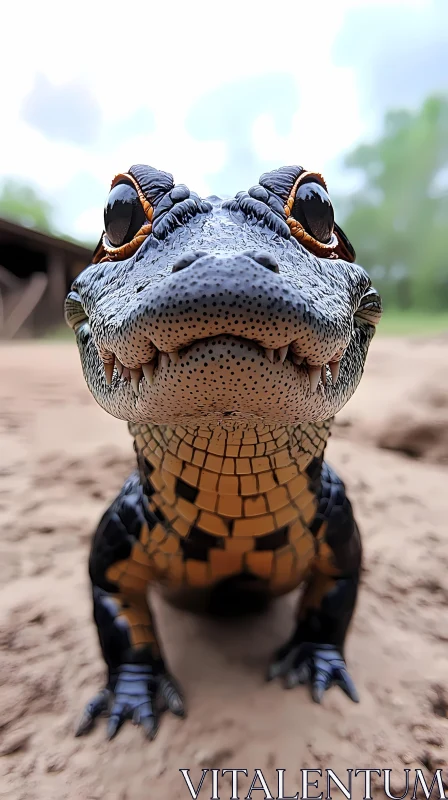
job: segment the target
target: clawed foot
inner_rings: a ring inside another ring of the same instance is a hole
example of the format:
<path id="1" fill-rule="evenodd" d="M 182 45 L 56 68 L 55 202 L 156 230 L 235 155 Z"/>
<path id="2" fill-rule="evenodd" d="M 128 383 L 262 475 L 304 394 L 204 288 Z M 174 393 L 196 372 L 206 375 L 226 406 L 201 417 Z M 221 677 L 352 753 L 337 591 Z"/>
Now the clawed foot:
<path id="1" fill-rule="evenodd" d="M 359 697 L 354 683 L 347 670 L 345 661 L 337 648 L 332 645 L 306 642 L 298 644 L 290 642 L 278 651 L 269 668 L 267 677 L 268 681 L 278 677 L 283 678 L 285 688 L 292 688 L 299 684 L 310 684 L 312 697 L 315 702 L 320 703 L 325 691 L 333 685 L 339 685 L 353 702 L 359 702 Z"/>
<path id="2" fill-rule="evenodd" d="M 173 678 L 167 672 L 156 675 L 149 666 L 134 664 L 126 664 L 121 666 L 111 688 L 103 689 L 87 704 L 74 735 L 81 736 L 91 731 L 98 716 L 103 715 L 108 717 L 107 738 L 112 739 L 126 720 L 132 720 L 133 724 L 142 726 L 148 739 L 154 739 L 158 729 L 160 713 L 167 709 L 179 717 L 183 717 L 185 713 L 184 704 L 181 694 Z"/>

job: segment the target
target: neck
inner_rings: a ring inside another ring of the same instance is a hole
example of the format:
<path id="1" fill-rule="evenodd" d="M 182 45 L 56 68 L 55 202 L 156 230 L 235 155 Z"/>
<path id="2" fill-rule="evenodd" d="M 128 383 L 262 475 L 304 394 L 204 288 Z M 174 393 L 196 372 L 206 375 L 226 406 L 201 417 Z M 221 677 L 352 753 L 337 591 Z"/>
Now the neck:
<path id="1" fill-rule="evenodd" d="M 225 429 L 221 427 L 158 426 L 147 424 L 130 424 L 129 429 L 135 439 L 143 488 L 150 508 L 164 525 L 184 537 L 194 528 L 212 536 L 243 537 L 273 533 L 300 518 L 304 523 L 315 514 L 315 495 L 310 490 L 310 479 L 306 471 L 312 461 L 322 455 L 329 435 L 331 420 L 320 423 L 309 423 L 296 426 L 280 426 L 276 424 L 259 424 L 243 429 Z"/>

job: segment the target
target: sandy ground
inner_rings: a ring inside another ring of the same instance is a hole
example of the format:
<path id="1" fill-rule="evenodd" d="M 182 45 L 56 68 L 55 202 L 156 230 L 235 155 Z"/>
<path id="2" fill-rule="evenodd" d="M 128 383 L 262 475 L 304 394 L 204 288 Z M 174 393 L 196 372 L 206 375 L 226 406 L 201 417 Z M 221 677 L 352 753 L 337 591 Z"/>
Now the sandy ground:
<path id="1" fill-rule="evenodd" d="M 251 621 L 214 621 L 176 610 L 153 598 L 161 634 L 172 671 L 179 678 L 188 699 L 189 715 L 183 722 L 165 715 L 156 742 L 146 743 L 141 732 L 128 723 L 114 741 L 106 744 L 104 720 L 87 739 L 73 739 L 73 726 L 84 704 L 102 683 L 103 670 L 91 617 L 86 569 L 90 537 L 98 518 L 132 466 L 132 448 L 125 426 L 97 407 L 85 388 L 75 348 L 68 344 L 19 344 L 0 348 L 0 567 L 0 797 L 15 800 L 134 800 L 191 797 L 178 769 L 189 768 L 195 785 L 204 767 L 262 769 L 276 797 L 276 768 L 286 768 L 286 795 L 300 789 L 300 768 L 332 768 L 343 778 L 347 768 L 389 767 L 399 795 L 405 767 L 448 768 L 448 374 L 445 368 L 448 337 L 430 340 L 375 340 L 364 379 L 354 398 L 340 415 L 327 455 L 347 483 L 365 538 L 365 570 L 358 608 L 346 654 L 361 696 L 360 705 L 351 704 L 338 688 L 330 690 L 321 708 L 313 704 L 305 687 L 286 692 L 279 684 L 264 684 L 263 676 L 270 654 L 289 635 L 294 597 L 278 600 L 269 612 Z M 229 775 L 220 783 L 220 800 L 231 798 Z M 211 797 L 211 785 L 205 781 L 199 798 Z M 240 797 L 245 797 L 251 782 L 241 779 Z M 358 778 L 352 797 L 363 797 Z"/>

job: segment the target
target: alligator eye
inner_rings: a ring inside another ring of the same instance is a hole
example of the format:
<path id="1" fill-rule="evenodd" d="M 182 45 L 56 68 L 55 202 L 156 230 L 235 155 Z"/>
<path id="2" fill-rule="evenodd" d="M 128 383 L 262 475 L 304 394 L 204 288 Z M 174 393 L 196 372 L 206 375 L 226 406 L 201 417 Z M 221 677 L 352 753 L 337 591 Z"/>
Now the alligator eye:
<path id="1" fill-rule="evenodd" d="M 133 186 L 127 183 L 119 183 L 111 190 L 106 203 L 104 214 L 105 231 L 112 246 L 119 247 L 126 243 L 131 241 L 140 228 L 144 225 L 147 220 L 136 190 Z"/>
<path id="2" fill-rule="evenodd" d="M 312 237 L 322 243 L 328 243 L 331 239 L 333 233 L 334 223 L 334 211 L 329 197 L 325 189 L 316 182 L 310 182 L 302 184 L 298 187 L 291 214 L 303 227 Z"/>

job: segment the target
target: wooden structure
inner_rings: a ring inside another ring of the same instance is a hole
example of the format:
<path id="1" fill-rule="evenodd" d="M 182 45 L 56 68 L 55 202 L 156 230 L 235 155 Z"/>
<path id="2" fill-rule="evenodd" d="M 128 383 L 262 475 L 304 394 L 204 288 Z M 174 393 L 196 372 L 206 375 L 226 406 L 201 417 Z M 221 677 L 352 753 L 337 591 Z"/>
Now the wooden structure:
<path id="1" fill-rule="evenodd" d="M 0 219 L 0 338 L 7 339 L 29 336 L 39 336 L 51 329 L 63 324 L 63 304 L 65 296 L 73 280 L 90 261 L 92 251 L 78 244 L 30 229 L 5 219 Z"/>

